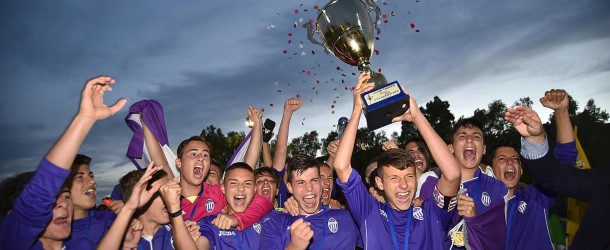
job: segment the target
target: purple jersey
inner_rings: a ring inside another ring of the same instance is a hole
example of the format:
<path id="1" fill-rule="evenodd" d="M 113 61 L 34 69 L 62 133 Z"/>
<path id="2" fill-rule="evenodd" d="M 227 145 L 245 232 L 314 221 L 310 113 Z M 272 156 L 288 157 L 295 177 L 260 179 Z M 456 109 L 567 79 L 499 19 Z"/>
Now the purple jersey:
<path id="1" fill-rule="evenodd" d="M 263 218 L 263 229 L 261 235 L 260 249 L 268 250 L 277 249 L 283 249 L 290 243 L 290 225 L 297 219 L 302 218 L 306 221 L 311 223 L 311 228 L 314 233 L 313 237 L 309 245 L 308 249 L 330 249 L 334 250 L 343 249 L 354 249 L 356 245 L 361 245 L 360 242 L 359 232 L 349 212 L 343 209 L 321 209 L 318 213 L 307 216 L 293 216 L 279 212 L 273 211 Z"/>
<path id="2" fill-rule="evenodd" d="M 507 228 L 509 231 L 507 235 L 508 245 L 508 249 L 554 249 L 547 226 L 548 210 L 554 201 L 553 194 L 546 193 L 534 185 L 529 185 L 522 191 L 515 188 L 515 196 L 508 201 L 507 210 Z"/>
<path id="3" fill-rule="evenodd" d="M 163 249 L 166 250 L 175 249 L 173 244 L 172 229 L 169 224 L 167 225 L 162 225 L 153 236 L 148 235 L 142 236 L 138 244 L 138 250 L 159 250 Z"/>
<path id="4" fill-rule="evenodd" d="M 259 223 L 255 223 L 251 226 L 240 232 L 234 229 L 228 230 L 224 230 L 220 229 L 211 223 L 216 216 L 208 216 L 198 222 L 200 228 L 201 236 L 207 238 L 212 248 L 219 249 L 231 249 L 242 250 L 259 249 L 261 226 Z"/>
<path id="5" fill-rule="evenodd" d="M 483 174 L 480 169 L 476 170 L 474 178 L 461 183 L 460 189 L 465 188 L 468 196 L 473 198 L 477 212 L 477 216 L 464 219 L 467 228 L 468 242 L 473 248 L 482 249 L 504 249 L 505 238 L 506 234 L 506 224 L 504 214 L 504 198 L 508 192 L 507 188 L 501 181 Z M 426 198 L 432 196 L 432 189 L 438 182 L 438 178 L 428 177 L 423 185 L 420 194 L 420 198 Z M 463 217 L 456 213 L 453 216 L 451 225 L 448 227 L 451 229 L 462 220 Z M 451 239 L 447 235 L 445 238 L 445 249 L 451 248 Z M 454 246 L 453 249 L 465 249 Z"/>
<path id="6" fill-rule="evenodd" d="M 117 216 L 113 212 L 109 210 L 103 211 L 98 211 L 94 209 L 88 210 L 88 216 L 80 219 L 76 219 L 72 221 L 72 231 L 70 236 L 67 241 L 68 243 L 76 241 L 82 238 L 86 238 L 90 240 L 93 244 L 97 245 L 101 240 L 106 232 L 107 232 Z"/>
<path id="7" fill-rule="evenodd" d="M 53 208 L 57 195 L 69 173 L 69 170 L 63 169 L 55 165 L 44 158 L 40 163 L 36 172 L 17 199 L 12 210 L 5 218 L 1 226 L 0 245 L 4 249 L 30 249 L 37 243 L 39 238 L 52 218 L 53 214 Z"/>
<path id="8" fill-rule="evenodd" d="M 408 247 L 412 249 L 442 249 L 445 230 L 449 224 L 452 213 L 454 213 L 451 205 L 449 211 L 442 209 L 444 197 L 437 191 L 434 198 L 431 198 L 424 201 L 421 207 L 414 207 L 406 211 L 400 211 L 386 207 L 386 203 L 381 203 L 371 196 L 362 182 L 358 172 L 353 169 L 347 183 L 340 183 L 339 179 L 337 181 L 345 195 L 351 213 L 360 230 L 364 246 L 363 249 L 394 249 L 395 244 L 393 239 L 395 238 L 398 249 L 403 249 L 406 235 L 408 231 Z M 392 223 L 395 227 L 390 227 L 390 218 L 392 218 Z M 451 201 L 455 206 L 455 198 Z M 387 210 L 391 213 L 389 217 Z M 410 224 L 410 228 L 406 227 Z"/>
<path id="9" fill-rule="evenodd" d="M 281 171 L 279 171 L 273 167 L 270 168 L 277 173 L 280 178 L 279 180 L 280 182 L 278 195 L 277 195 L 276 199 L 278 206 L 278 207 L 282 208 L 284 207 L 284 203 L 290 196 L 289 191 L 288 193 L 286 185 L 284 181 L 284 177 L 286 173 L 286 168 L 285 168 Z"/>

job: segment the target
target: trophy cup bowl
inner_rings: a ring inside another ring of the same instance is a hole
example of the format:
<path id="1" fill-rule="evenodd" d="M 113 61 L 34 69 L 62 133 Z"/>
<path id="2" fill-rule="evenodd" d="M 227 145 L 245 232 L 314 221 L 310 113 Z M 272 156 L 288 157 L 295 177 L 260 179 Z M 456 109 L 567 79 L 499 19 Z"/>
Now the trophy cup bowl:
<path id="1" fill-rule="evenodd" d="M 380 17 L 380 8 L 371 0 L 332 0 L 319 11 L 315 31 L 310 23 L 303 24 L 308 31 L 308 39 L 314 44 L 319 45 L 348 65 L 357 66 L 359 70 L 365 72 L 371 76 L 369 81 L 375 83 L 375 88 L 361 95 L 365 104 L 365 115 L 367 122 L 367 127 L 371 130 L 375 130 L 391 123 L 392 118 L 403 114 L 409 107 L 409 98 L 396 81 L 389 83 L 382 74 L 370 69 L 370 59 L 374 50 L 375 30 Z M 376 13 L 376 20 L 374 23 L 368 13 L 373 9 Z M 317 41 L 314 36 L 317 31 L 323 42 Z"/>

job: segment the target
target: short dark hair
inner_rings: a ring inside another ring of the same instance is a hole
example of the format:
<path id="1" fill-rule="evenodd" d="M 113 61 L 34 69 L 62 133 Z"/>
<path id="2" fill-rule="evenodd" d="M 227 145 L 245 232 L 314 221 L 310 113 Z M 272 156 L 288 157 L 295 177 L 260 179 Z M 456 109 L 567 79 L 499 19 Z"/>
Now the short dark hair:
<path id="1" fill-rule="evenodd" d="M 489 157 L 488 162 L 492 163 L 492 166 L 490 167 L 493 167 L 493 160 L 495 157 L 496 152 L 499 148 L 504 147 L 506 147 L 513 148 L 519 155 L 521 157 L 519 153 L 520 151 L 520 144 L 512 141 L 506 140 L 501 140 L 503 141 L 498 141 L 492 148 L 491 152 L 492 153 L 487 156 Z"/>
<path id="2" fill-rule="evenodd" d="M 181 158 L 183 153 L 184 153 L 184 149 L 187 145 L 189 143 L 192 141 L 199 141 L 205 143 L 208 147 L 211 154 L 212 149 L 212 145 L 206 141 L 206 139 L 200 136 L 191 136 L 191 137 L 182 141 L 179 145 L 177 149 L 177 157 L 180 158 Z"/>
<path id="3" fill-rule="evenodd" d="M 254 171 L 255 180 L 255 182 L 258 177 L 266 175 L 272 177 L 275 182 L 275 186 L 279 189 L 280 183 L 280 177 L 277 172 L 272 169 L 269 167 L 262 167 L 260 168 L 259 168 Z"/>
<path id="4" fill-rule="evenodd" d="M 422 149 L 424 153 L 424 157 L 428 163 L 430 168 L 432 164 L 431 164 L 433 160 L 431 156 L 431 153 L 424 140 L 418 137 L 412 137 L 407 140 L 405 144 L 405 148 L 406 150 L 406 145 L 412 142 L 415 143 L 416 143 L 417 146 Z"/>
<path id="5" fill-rule="evenodd" d="M 128 173 L 119 179 L 119 184 L 123 201 L 127 201 L 130 197 L 132 193 L 133 189 L 135 185 L 140 179 L 144 174 L 147 168 L 142 168 L 144 169 L 133 170 Z M 153 174 L 152 178 L 149 180 L 146 188 L 147 190 L 151 188 L 151 184 L 160 179 L 168 175 L 164 170 L 159 170 Z"/>
<path id="6" fill-rule="evenodd" d="M 70 172 L 63 185 L 69 189 L 71 189 L 74 179 L 77 173 L 79 167 L 84 164 L 85 165 L 89 166 L 91 162 L 91 158 L 85 155 L 79 154 L 77 154 L 71 166 Z"/>
<path id="7" fill-rule="evenodd" d="M 380 156 L 377 164 L 378 166 L 376 170 L 378 176 L 382 178 L 383 176 L 382 167 L 391 167 L 395 168 L 399 170 L 403 170 L 409 167 L 414 167 L 415 165 L 414 160 L 410 154 L 406 150 L 398 148 L 394 148 L 383 152 Z"/>
<path id="8" fill-rule="evenodd" d="M 287 162 L 287 182 L 291 182 L 293 178 L 293 173 L 299 174 L 300 175 L 301 174 L 305 171 L 310 168 L 315 168 L 319 171 L 320 166 L 318 162 L 312 157 L 308 155 L 302 154 L 298 154 L 294 156 Z"/>
<path id="9" fill-rule="evenodd" d="M 2 199 L 2 202 L 0 202 L 0 215 L 5 216 L 12 208 L 16 200 L 21 193 L 25 187 L 30 181 L 34 175 L 36 171 L 31 171 L 16 175 L 5 180 L 0 184 L 0 199 Z"/>
<path id="10" fill-rule="evenodd" d="M 474 117 L 470 117 L 466 118 L 460 118 L 453 127 L 451 140 L 453 143 L 454 137 L 459 129 L 464 128 L 473 128 L 478 129 L 482 132 L 484 132 L 483 124 L 481 121 Z"/>
<path id="11" fill-rule="evenodd" d="M 249 171 L 249 172 L 254 174 L 254 171 L 250 165 L 244 162 L 236 162 L 229 166 L 225 171 L 225 176 L 226 176 L 231 172 L 234 170 L 239 169 L 243 169 Z"/>

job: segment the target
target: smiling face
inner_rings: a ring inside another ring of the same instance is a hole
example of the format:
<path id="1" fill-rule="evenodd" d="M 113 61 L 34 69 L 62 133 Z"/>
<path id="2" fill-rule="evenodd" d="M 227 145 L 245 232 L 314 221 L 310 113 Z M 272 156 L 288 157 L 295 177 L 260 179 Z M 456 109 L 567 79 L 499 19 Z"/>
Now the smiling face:
<path id="1" fill-rule="evenodd" d="M 408 143 L 405 148 L 414 160 L 416 169 L 418 175 L 420 175 L 430 169 L 430 163 L 427 156 L 426 155 L 426 150 L 422 147 L 419 146 L 417 142 L 413 141 Z"/>
<path id="2" fill-rule="evenodd" d="M 86 211 L 94 207 L 96 202 L 96 184 L 93 173 L 90 170 L 88 164 L 82 164 L 77 167 L 76 173 L 72 182 L 72 186 L 70 190 L 73 202 L 74 209 L 81 212 Z"/>
<path id="3" fill-rule="evenodd" d="M 236 212 L 240 213 L 245 211 L 252 201 L 256 190 L 254 182 L 254 173 L 250 170 L 239 168 L 231 169 L 231 166 L 227 171 L 222 187 L 222 190 L 226 197 L 229 209 L 229 214 Z"/>
<path id="4" fill-rule="evenodd" d="M 208 145 L 202 141 L 192 140 L 186 144 L 182 152 L 182 154 L 176 161 L 176 166 L 180 168 L 181 180 L 192 186 L 198 186 L 202 184 L 210 168 L 210 151 Z"/>
<path id="5" fill-rule="evenodd" d="M 496 178 L 503 182 L 507 187 L 512 192 L 517 185 L 523 172 L 521 164 L 519 155 L 515 149 L 511 147 L 499 147 L 495 150 L 495 154 L 492 162 L 492 166 L 494 174 Z"/>
<path id="6" fill-rule="evenodd" d="M 72 213 L 73 205 L 71 196 L 70 192 L 66 190 L 59 195 L 56 200 L 53 210 L 53 216 L 50 222 L 47 226 L 41 238 L 48 240 L 55 241 L 62 241 L 70 236 L 71 231 Z"/>
<path id="7" fill-rule="evenodd" d="M 453 142 L 450 146 L 450 149 L 456 159 L 463 169 L 475 170 L 480 164 L 486 149 L 484 142 L 483 132 L 478 128 L 471 126 L 463 126 L 457 130 L 453 137 Z"/>
<path id="8" fill-rule="evenodd" d="M 392 166 L 384 166 L 377 172 L 381 175 L 376 178 L 376 183 L 378 188 L 384 192 L 387 200 L 391 207 L 391 208 L 399 210 L 408 210 L 410 207 L 414 198 L 417 186 L 417 181 L 415 173 L 415 169 L 413 166 L 407 167 L 401 170 Z"/>
<path id="9" fill-rule="evenodd" d="M 319 212 L 322 192 L 320 177 L 320 172 L 318 167 L 312 166 L 298 173 L 298 171 L 290 172 L 292 175 L 291 181 L 287 183 L 287 190 L 292 193 L 295 200 L 297 201 L 300 215 L 310 215 Z"/>
<path id="10" fill-rule="evenodd" d="M 320 174 L 322 189 L 322 205 L 324 206 L 328 206 L 330 202 L 331 198 L 331 194 L 333 189 L 333 174 L 331 169 L 328 165 L 324 164 L 320 164 Z"/>

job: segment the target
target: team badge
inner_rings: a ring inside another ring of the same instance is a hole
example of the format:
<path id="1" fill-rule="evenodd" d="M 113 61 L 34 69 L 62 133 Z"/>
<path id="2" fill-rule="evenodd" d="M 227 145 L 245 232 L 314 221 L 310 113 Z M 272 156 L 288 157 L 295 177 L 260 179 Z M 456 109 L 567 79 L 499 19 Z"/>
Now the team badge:
<path id="1" fill-rule="evenodd" d="M 206 210 L 209 214 L 210 213 L 214 210 L 214 202 L 210 199 L 208 198 L 206 201 Z"/>
<path id="2" fill-rule="evenodd" d="M 414 207 L 413 210 L 413 217 L 416 219 L 421 221 L 424 220 L 424 216 L 423 211 L 421 208 L 422 207 Z"/>
<path id="3" fill-rule="evenodd" d="M 488 206 L 489 206 L 491 202 L 491 198 L 487 192 L 483 192 L 481 197 L 481 201 L 483 205 Z"/>
<path id="4" fill-rule="evenodd" d="M 328 221 L 328 229 L 331 231 L 329 232 L 336 233 L 338 230 L 338 223 L 336 219 L 331 217 Z"/>
<path id="5" fill-rule="evenodd" d="M 261 225 L 259 223 L 255 223 L 253 226 L 253 227 L 258 234 L 260 234 L 261 230 Z"/>
<path id="6" fill-rule="evenodd" d="M 518 207 L 518 211 L 522 213 L 523 215 L 525 211 L 527 206 L 527 203 L 523 202 L 525 201 L 520 201 Z"/>

